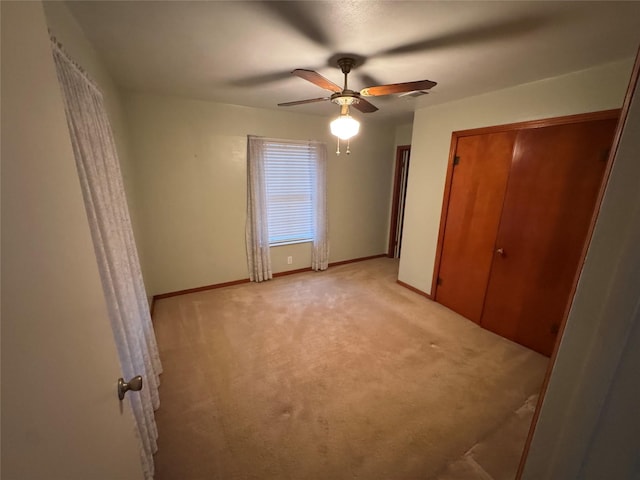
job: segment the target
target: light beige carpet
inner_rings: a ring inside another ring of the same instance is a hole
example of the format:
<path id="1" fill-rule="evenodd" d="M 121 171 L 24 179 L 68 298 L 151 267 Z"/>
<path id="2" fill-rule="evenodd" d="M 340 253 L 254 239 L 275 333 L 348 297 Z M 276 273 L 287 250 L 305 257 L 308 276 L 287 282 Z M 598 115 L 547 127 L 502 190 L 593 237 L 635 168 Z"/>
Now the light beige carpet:
<path id="1" fill-rule="evenodd" d="M 260 284 L 246 284 L 165 299 L 156 304 L 154 321 L 165 372 L 162 377 L 161 406 L 156 415 L 160 432 L 159 451 L 156 456 L 157 480 L 234 479 L 416 479 L 445 478 L 470 449 L 493 434 L 539 390 L 547 363 L 547 358 L 493 334 L 445 308 L 396 284 L 398 261 L 382 258 L 335 267 L 320 273 L 311 272 L 282 277 Z"/>

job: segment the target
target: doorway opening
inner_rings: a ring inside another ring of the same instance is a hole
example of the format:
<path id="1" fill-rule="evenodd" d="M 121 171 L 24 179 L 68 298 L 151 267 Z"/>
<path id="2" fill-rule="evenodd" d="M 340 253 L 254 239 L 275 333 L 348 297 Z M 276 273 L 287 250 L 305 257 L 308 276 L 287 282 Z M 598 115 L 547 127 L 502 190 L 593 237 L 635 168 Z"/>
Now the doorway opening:
<path id="1" fill-rule="evenodd" d="M 402 237 L 407 185 L 411 146 L 409 145 L 397 146 L 395 170 L 393 195 L 390 228 L 388 258 L 399 258 L 401 253 Z"/>

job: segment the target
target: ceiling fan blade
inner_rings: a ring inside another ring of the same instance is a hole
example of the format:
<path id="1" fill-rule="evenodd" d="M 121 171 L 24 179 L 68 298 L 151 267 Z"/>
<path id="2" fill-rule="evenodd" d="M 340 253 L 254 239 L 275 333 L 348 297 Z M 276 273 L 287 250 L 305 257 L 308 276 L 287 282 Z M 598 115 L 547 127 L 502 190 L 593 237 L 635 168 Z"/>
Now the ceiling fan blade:
<path id="1" fill-rule="evenodd" d="M 373 86 L 378 85 L 382 85 L 383 83 L 378 79 L 366 73 L 360 71 L 356 71 L 355 74 L 359 79 L 361 85 L 369 85 Z"/>
<path id="2" fill-rule="evenodd" d="M 292 74 L 304 79 L 320 87 L 336 93 L 342 92 L 342 88 L 318 73 L 312 70 L 296 69 L 291 72 Z"/>
<path id="3" fill-rule="evenodd" d="M 374 112 L 378 110 L 378 108 L 366 100 L 360 98 L 359 102 L 355 103 L 354 102 L 351 106 L 355 108 L 364 113 L 370 113 Z"/>
<path id="4" fill-rule="evenodd" d="M 442 48 L 446 48 L 499 40 L 506 41 L 511 38 L 515 38 L 540 29 L 550 20 L 543 17 L 536 17 L 528 16 L 480 25 L 465 30 L 452 32 L 436 37 L 432 37 L 377 52 L 373 57 L 402 54 L 408 54 Z"/>
<path id="5" fill-rule="evenodd" d="M 437 83 L 429 80 L 424 80 L 420 81 L 391 84 L 369 87 L 361 90 L 360 93 L 363 96 L 378 96 L 422 90 L 427 90 L 438 84 Z"/>
<path id="6" fill-rule="evenodd" d="M 291 78 L 291 72 L 288 70 L 284 71 L 280 71 L 262 74 L 260 74 L 250 77 L 242 78 L 229 81 L 229 85 L 239 87 L 253 87 L 275 82 Z"/>
<path id="7" fill-rule="evenodd" d="M 332 48 L 332 42 L 323 26 L 325 23 L 321 8 L 317 6 L 312 2 L 272 1 L 265 1 L 258 4 L 266 9 L 272 14 L 280 18 L 283 22 L 303 36 L 320 46 L 328 48 Z"/>
<path id="8" fill-rule="evenodd" d="M 279 103 L 278 106 L 292 106 L 318 102 L 330 100 L 330 98 L 328 97 L 322 97 L 324 98 L 319 98 L 302 100 L 289 102 Z"/>

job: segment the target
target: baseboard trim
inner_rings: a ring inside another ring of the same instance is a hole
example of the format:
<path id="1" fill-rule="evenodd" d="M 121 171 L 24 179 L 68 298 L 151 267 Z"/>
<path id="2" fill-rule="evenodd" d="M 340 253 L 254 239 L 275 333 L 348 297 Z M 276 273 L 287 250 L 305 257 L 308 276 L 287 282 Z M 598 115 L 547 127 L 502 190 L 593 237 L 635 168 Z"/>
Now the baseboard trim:
<path id="1" fill-rule="evenodd" d="M 294 274 L 308 272 L 313 271 L 311 267 L 307 267 L 305 268 L 297 269 L 293 270 L 275 273 L 273 273 L 273 277 L 275 278 Z"/>
<path id="2" fill-rule="evenodd" d="M 371 256 L 357 258 L 348 260 L 340 261 L 329 263 L 329 267 L 337 266 L 352 263 L 369 260 L 378 258 L 387 257 L 387 254 L 383 253 L 384 254 L 380 254 Z"/>
<path id="3" fill-rule="evenodd" d="M 159 300 L 172 297 L 209 290 L 242 284 L 251 282 L 249 278 L 245 278 L 239 280 L 209 285 L 155 295 L 152 297 L 151 312 L 152 316 L 156 300 Z M 330 268 L 331 267 L 368 260 L 377 258 L 386 257 L 386 254 L 380 254 L 378 255 L 370 256 L 347 260 L 328 263 Z M 273 278 L 278 277 L 312 271 L 311 267 L 304 268 L 282 272 L 274 273 Z"/>
<path id="4" fill-rule="evenodd" d="M 402 286 L 414 292 L 431 300 L 433 300 L 431 294 L 427 293 L 412 286 L 406 283 L 399 280 L 397 280 L 397 283 Z"/>
<path id="5" fill-rule="evenodd" d="M 387 257 L 387 254 L 380 254 L 376 255 L 347 260 L 342 261 L 332 262 L 328 264 L 329 267 L 333 267 L 362 261 L 374 259 L 378 258 Z M 273 276 L 274 278 L 293 274 L 306 272 L 313 271 L 311 267 L 304 268 L 282 272 L 274 273 Z"/>
<path id="6" fill-rule="evenodd" d="M 249 278 L 243 279 L 227 282 L 198 287 L 155 295 L 153 297 L 154 302 L 161 299 L 193 293 L 214 289 L 237 285 L 250 282 Z"/>

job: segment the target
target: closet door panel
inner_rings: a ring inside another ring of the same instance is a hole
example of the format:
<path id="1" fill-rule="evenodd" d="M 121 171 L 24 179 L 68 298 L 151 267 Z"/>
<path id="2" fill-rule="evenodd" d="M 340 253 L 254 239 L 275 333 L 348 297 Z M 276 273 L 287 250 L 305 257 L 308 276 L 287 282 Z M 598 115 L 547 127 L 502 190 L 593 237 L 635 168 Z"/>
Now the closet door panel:
<path id="1" fill-rule="evenodd" d="M 521 130 L 518 135 L 497 238 L 481 323 L 486 328 L 546 355 L 552 352 L 559 325 L 566 307 L 606 166 L 607 155 L 612 143 L 616 120 L 610 119 Z"/>
<path id="2" fill-rule="evenodd" d="M 480 321 L 493 253 L 511 162 L 516 131 L 459 137 L 455 155 L 460 159 L 453 171 L 439 273 L 435 297 L 437 301 L 476 323 Z"/>

